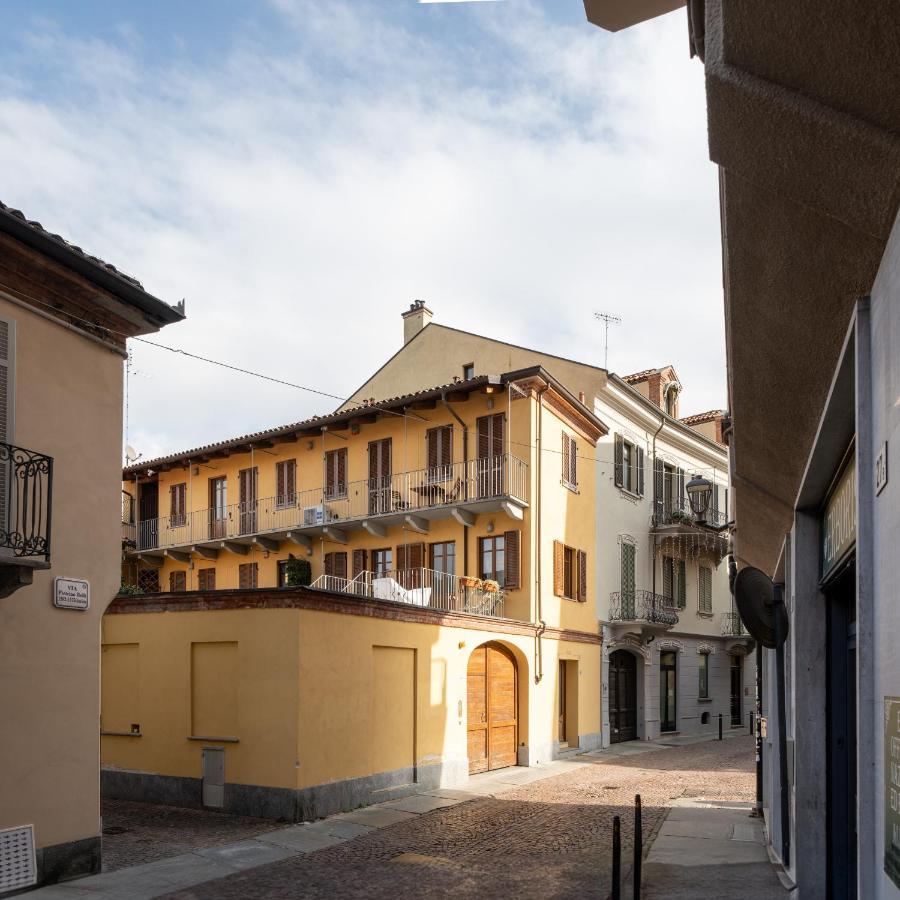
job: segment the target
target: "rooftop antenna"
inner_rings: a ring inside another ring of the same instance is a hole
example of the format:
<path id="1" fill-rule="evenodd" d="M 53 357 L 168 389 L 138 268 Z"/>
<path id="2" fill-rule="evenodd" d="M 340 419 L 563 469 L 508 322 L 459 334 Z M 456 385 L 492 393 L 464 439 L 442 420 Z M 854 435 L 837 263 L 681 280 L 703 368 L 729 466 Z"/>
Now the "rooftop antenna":
<path id="1" fill-rule="evenodd" d="M 608 369 L 608 333 L 610 325 L 620 325 L 622 321 L 621 317 L 605 312 L 593 312 L 596 320 L 603 321 L 605 330 L 604 347 L 604 369 Z"/>

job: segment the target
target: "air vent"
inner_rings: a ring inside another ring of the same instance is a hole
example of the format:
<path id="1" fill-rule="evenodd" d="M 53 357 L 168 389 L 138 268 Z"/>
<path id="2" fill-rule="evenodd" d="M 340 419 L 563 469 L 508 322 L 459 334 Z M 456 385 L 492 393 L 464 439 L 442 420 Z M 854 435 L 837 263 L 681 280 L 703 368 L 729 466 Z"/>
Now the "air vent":
<path id="1" fill-rule="evenodd" d="M 37 879 L 34 843 L 33 826 L 29 825 L 0 830 L 0 893 L 34 885 Z"/>

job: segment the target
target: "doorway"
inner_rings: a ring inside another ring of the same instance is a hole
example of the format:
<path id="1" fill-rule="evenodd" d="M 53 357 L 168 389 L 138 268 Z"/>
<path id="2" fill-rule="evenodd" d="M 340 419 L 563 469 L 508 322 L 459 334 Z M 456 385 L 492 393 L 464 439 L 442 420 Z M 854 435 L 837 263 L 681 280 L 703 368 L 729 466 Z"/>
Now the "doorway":
<path id="1" fill-rule="evenodd" d="M 731 727 L 740 727 L 742 724 L 742 704 L 743 682 L 743 657 L 739 655 L 731 656 L 730 673 L 731 701 L 730 707 L 731 711 Z"/>
<path id="2" fill-rule="evenodd" d="M 518 688 L 517 665 L 511 652 L 500 644 L 488 643 L 475 649 L 469 659 L 467 671 L 467 733 L 469 772 L 471 774 L 517 765 L 517 728 Z"/>
<path id="3" fill-rule="evenodd" d="M 613 744 L 637 739 L 637 682 L 636 657 L 627 650 L 618 650 L 609 655 L 609 698 L 610 720 L 610 740 Z"/>
<path id="4" fill-rule="evenodd" d="M 393 499 L 391 478 L 392 474 L 392 442 L 390 438 L 368 442 L 369 496 L 368 511 L 370 515 L 374 515 L 392 511 L 393 507 Z"/>
<path id="5" fill-rule="evenodd" d="M 856 561 L 852 559 L 824 589 L 827 611 L 826 638 L 827 643 L 826 664 L 826 765 L 828 792 L 826 825 L 828 853 L 828 897 L 855 898 L 857 885 L 856 702 Z"/>
<path id="6" fill-rule="evenodd" d="M 159 485 L 156 481 L 140 484 L 139 515 L 139 537 L 138 549 L 150 549 L 158 547 L 158 509 Z"/>
<path id="7" fill-rule="evenodd" d="M 660 654 L 660 731 L 665 732 L 673 732 L 677 730 L 677 654 L 673 651 L 665 651 Z"/>

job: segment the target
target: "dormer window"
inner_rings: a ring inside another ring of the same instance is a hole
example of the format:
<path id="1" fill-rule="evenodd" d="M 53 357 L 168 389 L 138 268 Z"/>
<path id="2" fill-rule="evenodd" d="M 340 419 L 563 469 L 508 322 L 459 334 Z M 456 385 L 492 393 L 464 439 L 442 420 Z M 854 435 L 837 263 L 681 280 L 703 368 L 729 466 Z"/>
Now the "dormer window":
<path id="1" fill-rule="evenodd" d="M 466 381 L 473 379 L 475 376 L 475 368 L 474 363 L 468 363 L 463 366 L 463 380 Z"/>
<path id="2" fill-rule="evenodd" d="M 677 418 L 678 406 L 678 387 L 676 383 L 671 383 L 666 387 L 665 396 L 665 412 L 673 418 Z"/>

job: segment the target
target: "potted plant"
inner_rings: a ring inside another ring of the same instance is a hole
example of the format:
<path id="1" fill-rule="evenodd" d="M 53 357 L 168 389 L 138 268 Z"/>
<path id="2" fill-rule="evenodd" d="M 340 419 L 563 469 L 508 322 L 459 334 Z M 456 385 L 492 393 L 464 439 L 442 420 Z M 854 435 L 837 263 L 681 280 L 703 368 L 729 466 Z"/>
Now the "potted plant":
<path id="1" fill-rule="evenodd" d="M 482 585 L 483 589 L 486 593 L 498 593 L 500 589 L 500 584 L 495 580 L 488 579 L 484 580 Z"/>
<path id="2" fill-rule="evenodd" d="M 480 588 L 482 585 L 481 579 L 471 576 L 460 576 L 460 582 L 464 587 L 474 589 Z"/>

